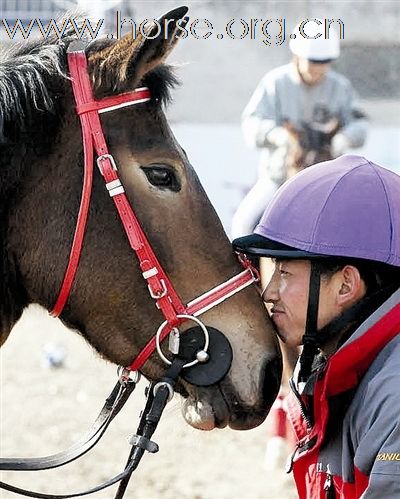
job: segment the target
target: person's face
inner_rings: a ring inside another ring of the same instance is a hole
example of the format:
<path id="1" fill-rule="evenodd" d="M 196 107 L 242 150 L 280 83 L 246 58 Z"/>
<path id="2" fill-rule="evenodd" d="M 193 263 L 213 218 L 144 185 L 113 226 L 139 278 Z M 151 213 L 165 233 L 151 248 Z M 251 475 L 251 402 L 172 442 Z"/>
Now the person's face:
<path id="1" fill-rule="evenodd" d="M 272 260 L 268 258 L 260 258 L 260 268 L 263 297 L 271 317 L 276 327 L 279 337 L 289 346 L 301 346 L 305 328 L 308 304 L 309 286 L 311 267 L 310 262 L 306 260 Z M 329 278 L 321 278 L 319 309 L 317 327 L 322 328 L 341 312 L 341 308 L 336 298 L 340 283 L 333 275 Z"/>
<path id="2" fill-rule="evenodd" d="M 304 82 L 308 85 L 315 85 L 321 82 L 325 76 L 330 66 L 330 63 L 313 63 L 306 59 L 302 58 L 297 58 L 297 66 L 300 76 Z"/>

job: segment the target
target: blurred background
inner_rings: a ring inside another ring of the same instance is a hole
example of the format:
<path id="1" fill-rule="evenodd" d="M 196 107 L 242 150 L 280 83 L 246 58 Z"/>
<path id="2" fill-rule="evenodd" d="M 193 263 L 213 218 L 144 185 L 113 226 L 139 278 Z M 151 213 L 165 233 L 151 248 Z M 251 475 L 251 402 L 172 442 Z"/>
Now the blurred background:
<path id="1" fill-rule="evenodd" d="M 189 13 L 191 20 L 205 19 L 212 24 L 212 36 L 202 38 L 209 30 L 203 21 L 194 29 L 199 39 L 191 35 L 181 40 L 168 61 L 179 66 L 177 73 L 182 84 L 174 93 L 174 99 L 168 110 L 168 115 L 176 134 L 189 156 L 221 218 L 229 234 L 232 215 L 244 194 L 256 179 L 258 151 L 245 146 L 240 127 L 240 116 L 259 81 L 266 72 L 289 61 L 288 37 L 297 23 L 304 19 L 316 17 L 342 20 L 344 28 L 344 38 L 341 43 L 341 56 L 332 66 L 349 78 L 359 95 L 361 106 L 370 118 L 370 130 L 367 142 L 360 152 L 383 166 L 400 170 L 400 29 L 400 10 L 398 0 L 360 0 L 328 1 L 302 0 L 246 1 L 205 0 L 181 2 L 190 8 Z M 44 26 L 63 11 L 77 8 L 90 13 L 94 28 L 98 19 L 105 19 L 97 36 L 117 35 L 117 22 L 122 24 L 122 35 L 130 30 L 130 18 L 138 24 L 145 19 L 155 18 L 181 4 L 173 0 L 144 1 L 124 0 L 0 0 L 0 18 L 7 19 L 11 27 L 18 18 L 26 27 L 32 18 L 40 18 Z M 250 19 L 279 20 L 285 25 L 286 38 L 280 46 L 277 42 L 278 23 L 272 22 L 267 29 L 272 38 L 270 47 L 263 43 L 260 20 L 251 40 L 250 34 L 240 39 L 244 31 L 241 18 L 250 26 Z M 10 37 L 0 24 L 0 43 L 10 43 Z M 227 35 L 225 25 L 234 18 L 231 31 L 235 39 Z M 19 29 L 13 39 L 24 42 Z"/>
<path id="2" fill-rule="evenodd" d="M 266 45 L 257 29 L 255 39 L 239 37 L 242 32 L 240 21 L 232 25 L 233 39 L 226 35 L 225 25 L 231 20 L 284 19 L 287 38 L 297 22 L 310 17 L 340 19 L 345 27 L 341 55 L 333 66 L 350 79 L 360 96 L 361 106 L 370 118 L 370 130 L 366 144 L 358 152 L 386 167 L 400 172 L 400 10 L 398 0 L 313 1 L 309 0 L 266 1 L 210 1 L 186 1 L 191 19 L 206 19 L 213 25 L 213 34 L 206 39 L 189 36 L 181 41 L 168 61 L 177 65 L 177 73 L 182 85 L 174 91 L 174 99 L 167 111 L 171 125 L 197 172 L 228 233 L 234 211 L 257 177 L 258 151 L 245 146 L 240 127 L 241 114 L 259 80 L 268 71 L 289 61 L 288 38 L 280 45 L 276 44 L 277 25 L 271 24 L 272 46 Z M 58 451 L 70 445 L 90 424 L 115 380 L 115 368 L 97 359 L 79 337 L 65 330 L 57 320 L 50 319 L 45 312 L 33 307 L 24 316 L 1 351 L 1 455 L 39 455 Z M 264 457 L 269 421 L 257 429 L 243 433 L 226 430 L 202 434 L 186 426 L 179 413 L 179 403 L 177 399 L 168 409 L 156 434 L 161 450 L 157 456 L 146 456 L 130 486 L 127 497 L 143 499 L 221 499 L 236 497 L 247 499 L 296 497 L 290 478 L 282 470 L 271 472 L 265 469 Z M 0 46 L 25 40 L 17 29 L 12 40 L 4 25 L 4 19 L 10 29 L 18 20 L 26 27 L 32 19 L 39 18 L 44 26 L 64 11 L 78 8 L 89 13 L 93 20 L 105 19 L 98 36 L 117 33 L 117 22 L 125 21 L 122 32 L 126 32 L 130 19 L 137 21 L 154 18 L 179 5 L 176 1 L 91 0 L 0 0 Z M 143 399 L 141 395 L 126 408 L 106 437 L 106 442 L 80 463 L 39 475 L 27 473 L 22 476 L 5 473 L 3 479 L 45 492 L 71 492 L 91 486 L 121 470 L 128 450 L 126 439 L 135 429 Z M 105 491 L 95 497 L 110 498 L 113 493 Z M 8 499 L 15 496 L 4 491 L 0 496 Z M 29 36 L 41 36 L 35 27 Z M 196 29 L 200 36 L 208 30 Z"/>

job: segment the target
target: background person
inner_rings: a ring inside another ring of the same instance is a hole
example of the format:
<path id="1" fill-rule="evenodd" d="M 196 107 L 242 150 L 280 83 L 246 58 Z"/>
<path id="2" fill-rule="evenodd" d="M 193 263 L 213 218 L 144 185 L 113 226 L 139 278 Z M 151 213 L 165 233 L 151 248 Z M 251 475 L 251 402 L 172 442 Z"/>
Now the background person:
<path id="1" fill-rule="evenodd" d="M 292 379 L 288 406 L 298 442 L 291 462 L 300 499 L 315 497 L 349 497 L 371 499 L 394 499 L 400 497 L 399 451 L 400 433 L 400 176 L 361 157 L 348 155 L 309 168 L 285 184 L 266 209 L 254 234 L 237 239 L 233 242 L 235 249 L 260 259 L 263 293 L 279 336 L 288 345 L 304 347 Z M 264 272 L 265 256 L 275 259 L 272 277 Z"/>
<path id="2" fill-rule="evenodd" d="M 331 25 L 325 39 L 323 21 L 309 20 L 306 24 L 302 23 L 294 29 L 289 45 L 293 57 L 290 63 L 268 72 L 259 83 L 243 113 L 242 120 L 242 128 L 246 142 L 251 146 L 261 148 L 261 154 L 257 182 L 241 203 L 233 217 L 231 233 L 233 238 L 251 233 L 260 218 L 264 208 L 282 183 L 299 170 L 314 163 L 337 157 L 353 147 L 361 147 L 365 141 L 367 130 L 367 120 L 358 107 L 356 94 L 350 82 L 342 75 L 331 69 L 331 62 L 338 58 L 340 53 L 339 35 Z"/>

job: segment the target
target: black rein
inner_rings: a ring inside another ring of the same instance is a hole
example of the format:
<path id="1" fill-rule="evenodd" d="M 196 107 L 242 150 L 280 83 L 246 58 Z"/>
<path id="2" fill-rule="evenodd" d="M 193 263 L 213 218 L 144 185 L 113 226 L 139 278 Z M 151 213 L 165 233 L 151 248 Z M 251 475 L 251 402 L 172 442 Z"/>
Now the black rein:
<path id="1" fill-rule="evenodd" d="M 120 482 L 115 499 L 122 499 L 132 473 L 137 467 L 145 451 L 153 453 L 158 452 L 158 445 L 150 440 L 158 424 L 164 409 L 174 392 L 174 387 L 182 367 L 187 361 L 176 356 L 164 377 L 157 383 L 152 383 L 148 389 L 146 406 L 142 413 L 137 432 L 131 439 L 132 446 L 126 466 L 123 472 L 93 488 L 81 492 L 61 495 L 47 494 L 31 491 L 8 484 L 0 481 L 0 488 L 24 496 L 40 499 L 66 499 L 84 496 L 97 492 Z M 114 388 L 89 431 L 75 444 L 65 451 L 52 455 L 39 458 L 0 458 L 0 470 L 7 471 L 30 471 L 45 470 L 61 466 L 71 462 L 83 455 L 97 444 L 114 418 L 123 407 L 136 386 L 136 382 L 127 377 L 121 377 Z"/>

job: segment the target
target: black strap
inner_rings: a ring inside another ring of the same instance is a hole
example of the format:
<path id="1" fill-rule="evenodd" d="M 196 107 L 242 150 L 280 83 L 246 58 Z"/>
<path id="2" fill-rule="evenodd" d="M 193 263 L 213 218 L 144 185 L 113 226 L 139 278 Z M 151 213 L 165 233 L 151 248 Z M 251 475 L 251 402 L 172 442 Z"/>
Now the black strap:
<path id="1" fill-rule="evenodd" d="M 137 433 L 139 438 L 133 440 L 133 444 L 127 464 L 123 472 L 104 482 L 99 485 L 88 490 L 70 494 L 46 494 L 20 488 L 0 481 L 0 488 L 25 496 L 40 499 L 67 499 L 89 495 L 109 487 L 119 482 L 124 485 L 117 491 L 117 497 L 122 498 L 132 473 L 137 467 L 145 451 L 158 448 L 150 439 L 157 426 L 175 383 L 183 366 L 188 360 L 175 358 L 167 372 L 165 377 L 161 379 L 158 390 L 154 393 L 154 384 L 152 384 L 146 407 L 142 414 Z M 84 454 L 98 442 L 110 423 L 121 409 L 136 386 L 135 382 L 131 380 L 123 383 L 118 382 L 105 403 L 98 417 L 85 437 L 66 451 L 41 458 L 5 458 L 0 461 L 0 469 L 7 470 L 43 470 L 53 468 L 69 462 Z M 147 445 L 142 444 L 147 441 Z"/>
<path id="2" fill-rule="evenodd" d="M 304 382 L 310 377 L 313 362 L 318 349 L 317 342 L 317 328 L 320 288 L 320 271 L 318 266 L 311 260 L 311 268 L 309 290 L 308 304 L 305 333 L 302 339 L 303 347 L 302 353 L 300 357 L 300 364 L 299 381 Z"/>
<path id="3" fill-rule="evenodd" d="M 154 394 L 154 388 L 159 383 L 152 383 L 149 388 L 148 397 L 146 403 L 137 431 L 137 436 L 142 436 L 149 440 L 154 432 L 160 419 L 163 410 L 167 402 L 170 393 L 166 385 L 161 385 L 156 394 Z M 127 487 L 133 471 L 137 466 L 145 450 L 133 446 L 128 458 L 126 471 L 130 463 L 134 460 L 138 460 L 136 465 L 121 481 L 114 499 L 122 499 Z M 168 384 L 173 388 L 181 370 L 187 360 L 175 357 L 171 365 L 164 376 L 160 381 Z"/>
<path id="4" fill-rule="evenodd" d="M 44 494 L 42 493 L 19 488 L 3 482 L 0 482 L 0 488 L 25 496 L 40 499 L 68 499 L 88 495 L 102 490 L 111 486 L 120 481 L 125 477 L 131 474 L 134 468 L 134 462 L 132 462 L 123 472 L 109 480 L 95 487 L 88 490 L 76 493 L 63 495 L 61 494 L 54 495 L 52 494 Z"/>
<path id="5" fill-rule="evenodd" d="M 319 303 L 320 289 L 320 271 L 318 266 L 311 260 L 311 267 L 309 289 L 308 306 L 306 324 L 306 332 L 305 336 L 315 337 L 314 336 L 317 330 L 317 324 Z"/>
<path id="6" fill-rule="evenodd" d="M 89 451 L 101 439 L 109 425 L 125 404 L 137 384 L 131 380 L 123 382 L 118 381 L 89 431 L 76 443 L 65 451 L 53 455 L 37 458 L 0 458 L 0 470 L 27 471 L 31 471 L 44 470 L 58 467 L 71 462 Z M 61 495 L 44 494 L 19 488 L 4 482 L 0 482 L 0 488 L 25 496 L 43 499 L 69 498 L 81 496 L 96 492 L 112 485 L 123 479 L 129 472 L 128 467 L 124 472 L 98 486 L 87 491 L 73 494 Z"/>
<path id="7" fill-rule="evenodd" d="M 137 435 L 142 435 L 145 422 L 145 415 L 149 412 L 154 399 L 154 382 L 147 388 L 147 398 L 145 407 L 141 413 L 141 417 L 137 431 Z M 121 480 L 116 494 L 115 499 L 122 499 L 125 492 L 130 479 L 132 473 L 129 473 Z M 134 447 L 132 447 L 131 451 L 130 451 L 126 465 L 125 470 L 128 468 L 133 456 L 134 451 Z"/>
<path id="8" fill-rule="evenodd" d="M 398 288 L 397 283 L 378 290 L 371 294 L 367 295 L 344 312 L 336 319 L 332 321 L 318 332 L 318 344 L 321 346 L 334 337 L 343 332 L 337 346 L 342 345 L 358 327 L 363 322 L 389 298 Z"/>
<path id="9" fill-rule="evenodd" d="M 132 381 L 122 384 L 118 381 L 104 405 L 95 421 L 87 433 L 80 438 L 76 443 L 66 450 L 52 455 L 36 458 L 0 458 L 0 470 L 19 471 L 32 471 L 45 470 L 55 468 L 71 462 L 89 451 L 102 437 L 106 429 L 124 405 L 135 387 L 135 383 Z"/>
<path id="10" fill-rule="evenodd" d="M 373 293 L 365 296 L 335 319 L 318 331 L 317 326 L 319 296 L 320 284 L 320 272 L 314 262 L 311 263 L 310 290 L 306 326 L 306 331 L 303 337 L 303 349 L 300 359 L 300 366 L 299 381 L 307 381 L 311 373 L 314 360 L 319 348 L 335 337 L 340 336 L 338 340 L 338 347 L 344 343 L 358 327 L 362 323 L 398 289 L 398 284 L 392 284 L 384 288 L 379 289 Z"/>

